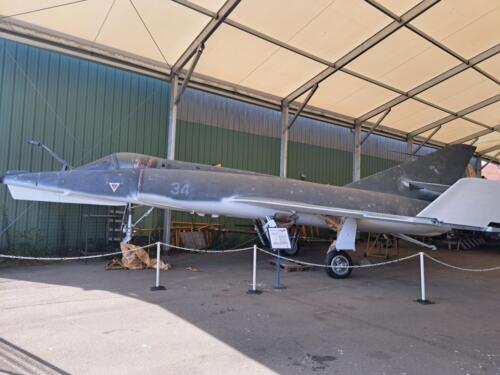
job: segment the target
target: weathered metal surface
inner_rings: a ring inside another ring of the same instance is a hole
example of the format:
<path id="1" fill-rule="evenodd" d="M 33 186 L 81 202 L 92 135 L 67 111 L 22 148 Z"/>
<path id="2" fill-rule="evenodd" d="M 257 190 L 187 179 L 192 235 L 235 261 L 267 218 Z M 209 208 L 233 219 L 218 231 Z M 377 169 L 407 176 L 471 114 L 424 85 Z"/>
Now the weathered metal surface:
<path id="1" fill-rule="evenodd" d="M 9 169 L 38 171 L 56 169 L 56 165 L 51 158 L 25 143 L 26 139 L 36 139 L 44 142 L 72 164 L 80 165 L 110 153 L 124 150 L 160 156 L 165 156 L 169 92 L 168 83 L 152 78 L 6 40 L 0 39 L 0 175 Z M 212 164 L 221 163 L 225 166 L 275 175 L 279 174 L 279 148 L 280 114 L 276 111 L 199 91 L 187 89 L 179 106 L 176 157 L 181 160 Z M 10 199 L 4 187 L 0 188 L 0 248 L 23 251 L 32 249 L 46 253 L 81 248 L 87 226 L 89 238 L 98 245 L 104 241 L 106 234 L 104 221 L 84 219 L 85 214 L 106 214 L 108 209 L 90 206 L 68 206 L 49 203 L 27 203 Z M 341 185 L 350 182 L 352 166 L 352 132 L 346 128 L 299 117 L 290 132 L 288 176 L 297 179 L 304 175 L 307 181 Z M 362 147 L 362 177 L 406 160 L 403 142 L 372 135 Z M 225 226 L 231 226 L 236 221 L 223 218 L 215 220 Z M 162 220 L 158 212 L 147 225 L 152 226 Z M 187 214 L 177 214 L 176 219 L 192 220 Z"/>
<path id="2" fill-rule="evenodd" d="M 454 145 L 416 160 L 411 160 L 393 168 L 344 187 L 334 186 L 265 175 L 190 164 L 131 155 L 113 155 L 76 169 L 35 173 L 21 171 L 8 173 L 1 182 L 8 185 L 13 197 L 19 199 L 68 203 L 85 203 L 99 205 L 116 205 L 135 204 L 188 212 L 252 219 L 259 219 L 281 215 L 295 215 L 297 224 L 324 226 L 329 226 L 330 221 L 321 219 L 324 215 L 349 218 L 362 232 L 368 228 L 385 233 L 395 233 L 430 235 L 442 233 L 449 229 L 434 221 L 432 216 L 420 221 L 415 218 L 430 202 L 419 198 L 419 190 L 415 190 L 406 182 L 415 180 L 427 183 L 454 184 L 463 174 L 474 148 L 463 145 Z"/>

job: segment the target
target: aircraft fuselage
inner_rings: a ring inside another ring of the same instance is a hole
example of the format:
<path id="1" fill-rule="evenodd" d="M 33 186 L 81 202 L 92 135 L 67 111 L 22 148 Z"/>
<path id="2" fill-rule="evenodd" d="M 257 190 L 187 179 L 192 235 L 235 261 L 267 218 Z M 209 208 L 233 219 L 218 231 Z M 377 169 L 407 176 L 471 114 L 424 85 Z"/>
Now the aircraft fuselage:
<path id="1" fill-rule="evenodd" d="M 129 203 L 188 212 L 252 219 L 257 219 L 277 214 L 288 215 L 296 213 L 294 209 L 270 207 L 258 203 L 262 201 L 271 202 L 292 201 L 299 206 L 332 207 L 344 210 L 353 210 L 385 216 L 387 220 L 363 218 L 358 221 L 358 230 L 385 233 L 401 233 L 417 235 L 437 235 L 445 232 L 449 229 L 414 217 L 430 202 L 401 196 L 346 187 L 341 187 L 264 175 L 221 173 L 211 171 L 143 168 L 133 168 L 114 170 L 92 170 L 78 169 L 57 172 L 23 173 L 7 174 L 2 182 L 8 185 L 13 197 L 19 199 L 68 203 L 107 205 L 124 205 Z M 327 227 L 321 215 L 306 212 L 298 214 L 297 224 Z M 391 218 L 409 218 L 405 220 L 391 220 Z"/>

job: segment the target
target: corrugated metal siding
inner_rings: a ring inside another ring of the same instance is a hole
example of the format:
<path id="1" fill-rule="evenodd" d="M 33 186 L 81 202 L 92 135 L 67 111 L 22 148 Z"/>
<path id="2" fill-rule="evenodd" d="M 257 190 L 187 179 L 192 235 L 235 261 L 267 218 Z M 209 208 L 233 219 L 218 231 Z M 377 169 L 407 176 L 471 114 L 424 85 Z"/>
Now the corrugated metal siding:
<path id="1" fill-rule="evenodd" d="M 79 165 L 116 151 L 128 151 L 164 155 L 166 140 L 166 105 L 168 101 L 168 86 L 164 82 L 81 60 L 0 39 L 0 172 L 8 169 L 42 171 L 59 169 L 58 165 L 39 149 L 25 143 L 27 139 L 42 140 L 72 164 Z M 0 188 L 1 218 L 0 230 L 8 229 L 0 238 L 1 245 L 20 252 L 30 251 L 63 253 L 70 248 L 81 248 L 85 230 L 83 214 L 104 214 L 108 209 L 96 207 L 15 201 L 10 198 L 3 184 Z M 102 219 L 91 219 L 89 226 L 89 236 L 94 242 L 103 243 L 105 234 Z"/>
<path id="2" fill-rule="evenodd" d="M 116 151 L 137 152 L 160 156 L 165 155 L 166 141 L 167 107 L 169 92 L 168 83 L 159 80 L 0 39 L 0 173 L 7 169 L 50 170 L 59 168 L 50 157 L 24 142 L 28 139 L 41 140 L 53 148 L 71 163 L 79 165 Z M 252 170 L 275 175 L 279 174 L 280 112 L 188 88 L 181 100 L 177 136 L 177 159 L 212 164 L 220 163 L 228 167 Z M 65 253 L 70 249 L 81 249 L 85 235 L 84 214 L 106 214 L 106 208 L 72 205 L 21 202 L 10 199 L 4 186 L 0 186 L 0 230 L 10 227 L 0 238 L 0 246 L 19 252 L 28 250 L 40 253 Z M 342 185 L 351 181 L 353 130 L 310 119 L 299 118 L 290 133 L 289 158 L 289 177 L 297 178 L 304 174 L 308 181 Z M 377 136 L 371 136 L 363 147 L 362 166 L 363 175 L 379 171 L 406 159 L 406 143 Z M 97 244 L 102 243 L 105 235 L 103 221 L 94 219 L 88 226 L 89 238 Z M 198 218 L 194 220 L 219 223 L 225 226 L 232 226 L 245 221 L 228 219 Z M 158 210 L 146 226 L 161 223 L 161 214 Z M 175 219 L 191 221 L 191 216 L 177 213 Z"/>

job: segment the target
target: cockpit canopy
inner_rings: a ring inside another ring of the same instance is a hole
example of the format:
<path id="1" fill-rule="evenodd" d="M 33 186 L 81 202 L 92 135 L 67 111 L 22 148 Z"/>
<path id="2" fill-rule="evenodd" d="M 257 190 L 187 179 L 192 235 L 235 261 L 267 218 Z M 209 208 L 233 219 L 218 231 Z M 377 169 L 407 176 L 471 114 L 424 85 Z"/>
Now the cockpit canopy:
<path id="1" fill-rule="evenodd" d="M 122 152 L 109 155 L 77 168 L 77 170 L 108 170 L 131 169 L 144 169 L 148 168 L 167 169 L 193 170 L 217 172 L 222 173 L 227 173 L 253 175 L 261 175 L 254 172 L 228 168 L 223 168 L 219 166 L 215 166 L 196 163 L 164 159 L 147 155 L 132 153 Z"/>
<path id="2" fill-rule="evenodd" d="M 77 168 L 81 170 L 107 170 L 145 168 L 166 168 L 166 160 L 164 159 L 153 157 L 146 155 L 131 153 L 115 153 L 89 163 Z"/>

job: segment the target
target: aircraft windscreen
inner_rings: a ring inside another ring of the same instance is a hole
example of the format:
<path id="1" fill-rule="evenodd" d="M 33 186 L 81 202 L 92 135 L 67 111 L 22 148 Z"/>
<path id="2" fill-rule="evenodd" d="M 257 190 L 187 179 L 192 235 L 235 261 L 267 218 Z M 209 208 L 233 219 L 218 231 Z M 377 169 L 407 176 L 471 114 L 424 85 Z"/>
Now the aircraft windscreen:
<path id="1" fill-rule="evenodd" d="M 153 168 L 160 168 L 165 166 L 162 163 L 162 159 L 140 154 L 130 153 L 115 153 L 117 154 L 112 154 L 79 167 L 76 169 L 95 170 L 112 170 L 116 169 Z"/>
<path id="2" fill-rule="evenodd" d="M 77 169 L 94 170 L 111 170 L 116 168 L 116 165 L 111 154 L 107 156 L 96 160 L 77 168 Z"/>

